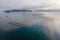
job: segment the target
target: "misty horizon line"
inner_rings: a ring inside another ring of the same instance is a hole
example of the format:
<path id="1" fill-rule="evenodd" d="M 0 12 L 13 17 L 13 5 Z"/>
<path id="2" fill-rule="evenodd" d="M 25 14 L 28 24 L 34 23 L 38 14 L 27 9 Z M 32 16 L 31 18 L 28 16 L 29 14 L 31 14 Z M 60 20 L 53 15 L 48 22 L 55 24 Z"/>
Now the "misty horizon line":
<path id="1" fill-rule="evenodd" d="M 60 12 L 60 9 L 46 9 L 42 10 L 44 9 L 37 10 L 33 10 L 29 9 L 31 10 L 27 9 L 14 9 L 12 10 L 7 10 L 3 11 L 6 13 L 15 12 Z"/>

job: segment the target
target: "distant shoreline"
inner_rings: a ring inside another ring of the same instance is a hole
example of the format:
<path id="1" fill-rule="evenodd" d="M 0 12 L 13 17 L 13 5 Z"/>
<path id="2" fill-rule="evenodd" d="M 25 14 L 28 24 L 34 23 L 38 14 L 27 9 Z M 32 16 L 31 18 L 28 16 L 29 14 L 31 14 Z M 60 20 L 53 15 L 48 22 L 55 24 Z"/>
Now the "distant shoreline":
<path id="1" fill-rule="evenodd" d="M 39 12 L 60 12 L 60 9 L 50 9 L 46 10 L 7 10 L 3 11 L 6 13 L 15 12 L 34 12 L 32 11 Z"/>

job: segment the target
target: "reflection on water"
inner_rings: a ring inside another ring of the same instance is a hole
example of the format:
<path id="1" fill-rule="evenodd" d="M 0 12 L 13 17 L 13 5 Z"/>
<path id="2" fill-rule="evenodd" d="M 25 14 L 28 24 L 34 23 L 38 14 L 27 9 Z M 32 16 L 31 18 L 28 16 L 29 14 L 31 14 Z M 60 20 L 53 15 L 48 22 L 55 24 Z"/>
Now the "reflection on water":
<path id="1" fill-rule="evenodd" d="M 1 12 L 0 15 L 0 36 L 1 34 L 0 39 L 3 40 L 54 40 L 60 37 L 56 35 L 59 33 L 54 34 L 56 33 L 54 32 L 58 32 L 54 30 L 58 30 L 54 28 L 56 28 L 54 24 L 55 24 L 54 22 L 55 20 L 55 16 L 54 18 L 55 14 L 54 15 L 51 11 L 51 13 L 45 12 L 46 13 L 42 12 L 15 12 L 7 13 Z"/>
<path id="2" fill-rule="evenodd" d="M 6 32 L 3 34 L 1 34 L 1 36 L 0 40 L 51 40 L 51 37 L 49 37 L 44 33 L 44 29 L 47 30 L 47 29 L 40 25 L 35 25 L 37 24 L 33 25 L 29 27 L 25 26 L 20 28 L 18 28 L 14 30 L 8 31 L 10 32 Z"/>

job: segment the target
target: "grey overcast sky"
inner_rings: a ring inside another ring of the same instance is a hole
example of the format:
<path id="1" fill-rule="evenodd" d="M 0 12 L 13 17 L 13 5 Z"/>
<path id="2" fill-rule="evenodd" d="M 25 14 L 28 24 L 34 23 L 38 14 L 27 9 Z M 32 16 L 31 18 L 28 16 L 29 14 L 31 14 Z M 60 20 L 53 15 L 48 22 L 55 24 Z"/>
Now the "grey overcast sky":
<path id="1" fill-rule="evenodd" d="M 50 5 L 55 5 L 56 4 L 56 0 L 0 0 L 0 9 L 15 9 L 19 8 L 17 9 L 21 8 L 19 9 L 24 8 L 34 8 L 41 7 L 43 7 L 41 8 L 46 7 Z M 59 4 L 59 3 L 58 2 L 58 4 Z"/>

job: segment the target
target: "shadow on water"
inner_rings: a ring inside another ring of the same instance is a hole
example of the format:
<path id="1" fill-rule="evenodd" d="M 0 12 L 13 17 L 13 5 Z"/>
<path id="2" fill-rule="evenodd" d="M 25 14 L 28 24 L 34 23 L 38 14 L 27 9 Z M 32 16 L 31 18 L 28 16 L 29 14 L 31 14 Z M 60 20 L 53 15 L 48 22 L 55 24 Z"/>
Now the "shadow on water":
<path id="1" fill-rule="evenodd" d="M 48 36 L 47 38 L 47 34 L 46 36 L 44 32 L 43 31 L 43 29 L 44 31 L 43 26 L 35 25 L 30 26 L 32 27 L 23 26 L 25 27 L 17 28 L 16 30 L 12 30 L 6 33 L 5 36 L 6 34 L 5 38 L 1 38 L 4 40 L 50 40 Z"/>

